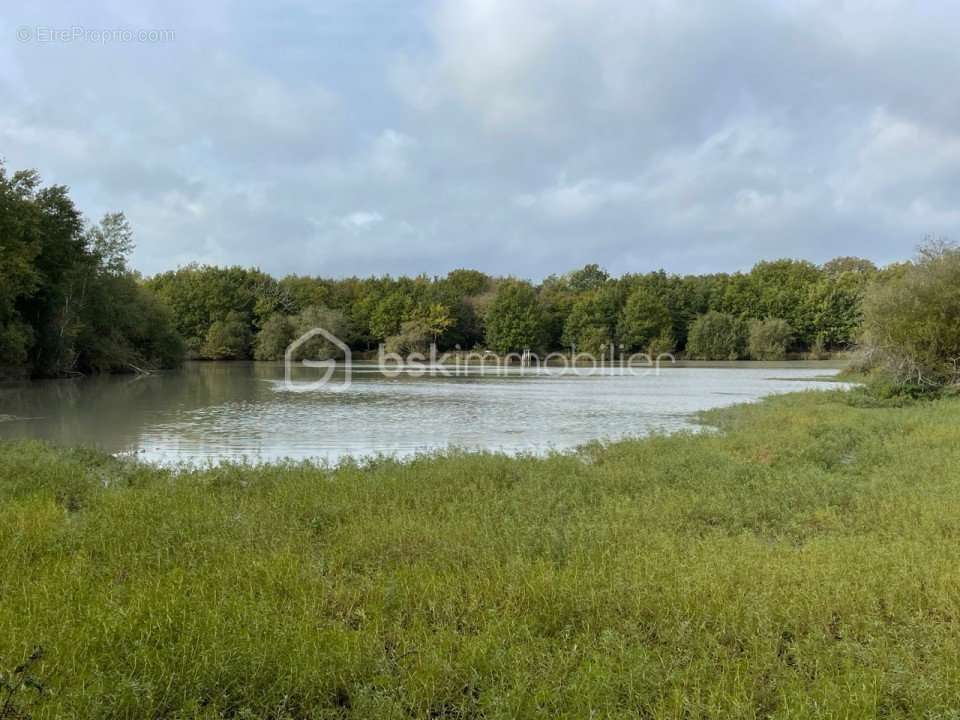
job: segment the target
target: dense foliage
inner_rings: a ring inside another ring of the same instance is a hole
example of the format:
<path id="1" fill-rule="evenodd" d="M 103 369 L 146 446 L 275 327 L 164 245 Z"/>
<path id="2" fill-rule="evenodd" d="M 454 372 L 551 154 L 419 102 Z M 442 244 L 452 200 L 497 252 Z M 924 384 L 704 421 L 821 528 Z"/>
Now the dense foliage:
<path id="1" fill-rule="evenodd" d="M 493 349 L 500 352 L 515 352 L 530 348 L 539 349 L 546 343 L 545 319 L 541 303 L 534 288 L 527 282 L 511 279 L 507 279 L 500 284 L 486 314 L 486 337 L 488 345 Z"/>
<path id="2" fill-rule="evenodd" d="M 672 352 L 675 347 L 673 331 L 673 319 L 665 299 L 661 297 L 650 287 L 641 285 L 630 293 L 620 314 L 618 332 L 621 342 L 631 350 L 641 350 L 653 355 Z"/>
<path id="3" fill-rule="evenodd" d="M 743 321 L 729 314 L 715 311 L 711 311 L 695 319 L 689 330 L 687 349 L 688 355 L 696 359 L 709 360 L 736 360 L 743 356 L 745 345 L 745 335 Z"/>
<path id="4" fill-rule="evenodd" d="M 823 392 L 781 397 L 711 414 L 728 432 L 648 438 L 542 458 L 457 453 L 402 462 L 384 460 L 327 470 L 308 465 L 211 468 L 178 473 L 84 451 L 58 451 L 34 443 L 0 444 L 0 672 L 5 676 L 41 645 L 45 652 L 29 671 L 51 691 L 40 695 L 27 688 L 15 697 L 16 717 L 65 718 L 666 718 L 753 720 L 761 718 L 952 718 L 960 695 L 960 596 L 957 571 L 960 510 L 955 469 L 960 463 L 960 399 L 890 409 L 852 407 L 844 393 Z"/>
<path id="5" fill-rule="evenodd" d="M 933 242 L 923 246 L 915 262 L 890 269 L 883 281 L 874 282 L 868 289 L 864 302 L 863 343 L 864 363 L 881 368 L 899 382 L 934 387 L 960 383 L 960 247 L 940 242 Z"/>
<path id="6" fill-rule="evenodd" d="M 456 270 L 441 279 L 384 277 L 333 279 L 293 276 L 277 280 L 255 269 L 190 265 L 152 277 L 147 284 L 174 310 L 179 329 L 194 357 L 222 360 L 236 355 L 223 355 L 215 344 L 207 343 L 208 333 L 216 323 L 226 323 L 229 315 L 246 323 L 247 340 L 239 357 L 263 359 L 280 359 L 287 342 L 313 327 L 304 322 L 306 311 L 324 316 L 329 310 L 338 313 L 336 327 L 325 327 L 356 349 L 369 349 L 384 341 L 403 346 L 418 346 L 435 341 L 444 347 L 475 347 L 485 339 L 478 308 L 491 299 L 492 279 L 478 271 Z"/>
<path id="7" fill-rule="evenodd" d="M 789 328 L 789 334 L 764 351 L 764 357 L 781 354 L 778 343 L 786 341 L 782 353 L 847 349 L 855 340 L 861 321 L 861 304 L 864 288 L 879 271 L 867 260 L 840 258 L 820 267 L 801 261 L 761 262 L 749 273 L 678 276 L 659 271 L 613 278 L 594 264 L 562 276 L 550 276 L 538 285 L 515 278 L 495 278 L 473 270 L 456 270 L 443 277 L 382 277 L 334 279 L 293 275 L 277 280 L 256 269 L 190 265 L 152 277 L 147 284 L 173 309 L 178 327 L 194 357 L 272 359 L 282 357 L 284 344 L 296 336 L 297 317 L 310 307 L 341 312 L 340 335 L 355 350 L 375 349 L 381 342 L 396 351 L 424 350 L 433 341 L 441 350 L 487 348 L 503 353 L 574 348 L 579 352 L 688 352 L 688 337 L 702 316 L 717 312 L 734 319 L 741 337 L 723 357 L 746 357 L 750 320 L 781 321 L 764 327 Z"/>
<path id="8" fill-rule="evenodd" d="M 793 330 L 785 320 L 777 318 L 772 318 L 765 320 L 754 320 L 750 323 L 747 344 L 747 350 L 750 357 L 756 360 L 783 360 L 791 343 Z"/>
<path id="9" fill-rule="evenodd" d="M 87 226 L 62 186 L 42 187 L 34 171 L 0 175 L 0 367 L 22 367 L 37 375 L 170 365 L 182 355 L 181 336 L 191 357 L 213 359 L 279 359 L 289 343 L 320 317 L 354 350 L 373 350 L 381 343 L 398 352 L 422 351 L 435 342 L 440 350 L 487 348 L 502 352 L 575 349 L 579 352 L 677 352 L 704 358 L 780 357 L 787 353 L 843 350 L 855 342 L 861 323 L 863 293 L 872 279 L 892 276 L 864 259 L 840 257 L 821 266 L 793 259 L 759 263 L 748 273 L 677 276 L 660 271 L 614 278 L 596 264 L 536 283 L 461 268 L 441 277 L 380 277 L 335 279 L 293 275 L 277 279 L 255 268 L 188 265 L 141 281 L 126 268 L 125 259 L 132 246 L 130 229 L 122 215 L 107 216 L 98 226 Z M 717 331 L 718 318 L 728 325 L 726 338 L 706 339 L 705 330 Z"/>
<path id="10" fill-rule="evenodd" d="M 0 372 L 19 371 L 41 377 L 81 372 L 122 371 L 175 365 L 184 352 L 169 311 L 126 266 L 126 258 L 133 246 L 131 229 L 122 214 L 106 215 L 98 225 L 87 225 L 63 186 L 43 187 L 36 171 L 20 171 L 9 175 L 0 164 Z"/>

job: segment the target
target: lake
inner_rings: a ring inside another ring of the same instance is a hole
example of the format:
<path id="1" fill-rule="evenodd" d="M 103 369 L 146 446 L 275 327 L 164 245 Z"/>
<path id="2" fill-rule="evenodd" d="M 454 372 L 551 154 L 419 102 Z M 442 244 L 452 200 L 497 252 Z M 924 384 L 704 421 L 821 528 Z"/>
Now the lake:
<path id="1" fill-rule="evenodd" d="M 837 387 L 821 380 L 836 373 L 838 365 L 825 362 L 683 364 L 632 374 L 616 367 L 577 375 L 517 368 L 464 371 L 456 377 L 385 377 L 376 365 L 353 365 L 350 386 L 342 391 L 336 383 L 315 389 L 308 383 L 318 371 L 302 368 L 285 384 L 283 363 L 192 363 L 177 371 L 147 376 L 108 376 L 0 385 L 0 439 L 41 438 L 60 444 L 83 444 L 160 463 L 314 459 L 335 462 L 347 457 L 386 454 L 404 457 L 420 452 L 452 447 L 520 453 L 570 449 L 588 442 L 697 428 L 695 414 L 702 410 L 755 400 L 770 394 Z M 332 380 L 343 380 L 343 369 L 338 368 Z"/>

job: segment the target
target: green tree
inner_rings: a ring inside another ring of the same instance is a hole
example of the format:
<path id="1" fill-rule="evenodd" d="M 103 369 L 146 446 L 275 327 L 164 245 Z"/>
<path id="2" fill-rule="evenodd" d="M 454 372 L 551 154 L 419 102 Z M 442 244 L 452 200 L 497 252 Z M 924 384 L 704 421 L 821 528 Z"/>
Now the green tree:
<path id="1" fill-rule="evenodd" d="M 488 275 L 480 271 L 467 269 L 457 269 L 448 273 L 443 282 L 444 286 L 450 290 L 454 296 L 462 298 L 479 295 L 490 289 L 492 281 Z"/>
<path id="2" fill-rule="evenodd" d="M 289 301 L 286 307 L 280 310 L 288 314 L 296 314 L 303 308 L 312 306 L 329 305 L 331 301 L 329 283 L 318 278 L 306 276 L 288 275 L 280 280 L 278 284 L 282 293 Z"/>
<path id="3" fill-rule="evenodd" d="M 86 372 L 115 372 L 146 371 L 176 366 L 183 357 L 184 349 L 182 339 L 176 331 L 171 311 L 151 292 L 142 285 L 135 274 L 115 267 L 100 273 L 95 273 L 87 278 L 75 336 L 76 368 Z"/>
<path id="4" fill-rule="evenodd" d="M 496 293 L 485 314 L 485 328 L 487 345 L 498 353 L 519 352 L 525 349 L 541 349 L 545 336 L 545 321 L 543 308 L 531 283 L 509 278 L 499 282 Z"/>
<path id="5" fill-rule="evenodd" d="M 402 323 L 399 332 L 386 340 L 385 348 L 388 352 L 401 354 L 417 352 L 423 353 L 429 349 L 429 344 L 434 336 L 433 330 L 428 321 L 422 318 L 418 318 Z"/>
<path id="6" fill-rule="evenodd" d="M 812 312 L 813 332 L 813 342 L 820 347 L 832 349 L 849 347 L 854 344 L 862 321 L 862 303 L 866 288 L 874 274 L 868 274 L 852 271 L 845 271 L 836 275 L 825 278 L 809 289 L 808 304 Z"/>
<path id="7" fill-rule="evenodd" d="M 649 352 L 652 347 L 658 353 L 671 352 L 676 344 L 673 337 L 673 321 L 665 300 L 650 288 L 645 286 L 639 286 L 629 295 L 620 317 L 618 334 L 620 341 L 630 349 L 641 349 Z"/>
<path id="8" fill-rule="evenodd" d="M 483 327 L 479 307 L 483 297 L 491 293 L 493 286 L 492 280 L 488 275 L 474 270 L 460 269 L 452 271 L 436 284 L 436 301 L 448 308 L 452 323 L 437 341 L 439 346 L 449 348 L 458 345 L 465 348 L 474 347 L 483 341 Z"/>
<path id="9" fill-rule="evenodd" d="M 758 263 L 750 272 L 750 281 L 755 285 L 758 299 L 756 306 L 748 309 L 748 313 L 740 317 L 764 318 L 769 317 L 782 318 L 789 323 L 797 337 L 806 348 L 816 343 L 815 311 L 811 303 L 811 290 L 823 277 L 822 271 L 816 266 L 806 261 L 783 259 L 775 261 Z"/>
<path id="10" fill-rule="evenodd" d="M 248 359 L 250 355 L 250 346 L 251 338 L 249 321 L 240 313 L 236 311 L 230 311 L 223 319 L 214 321 L 208 329 L 205 340 L 200 350 L 201 356 L 207 359 L 228 360 Z"/>
<path id="11" fill-rule="evenodd" d="M 81 369 L 99 372 L 140 371 L 176 366 L 184 354 L 183 341 L 176 330 L 172 312 L 144 284 L 139 276 L 127 268 L 127 260 L 134 247 L 133 232 L 123 213 L 106 214 L 99 223 L 87 229 L 86 235 L 89 251 L 87 261 L 78 265 L 78 270 L 71 278 L 71 283 L 80 286 L 78 306 L 77 351 L 77 364 Z"/>
<path id="12" fill-rule="evenodd" d="M 539 289 L 539 296 L 544 310 L 546 341 L 547 346 L 551 348 L 558 348 L 563 346 L 563 333 L 565 325 L 577 298 L 576 294 L 571 290 L 566 279 L 552 274 L 544 280 Z"/>
<path id="13" fill-rule="evenodd" d="M 763 314 L 760 288 L 757 279 L 750 274 L 738 273 L 730 275 L 722 275 L 717 277 L 719 294 L 708 306 L 706 312 L 713 311 L 723 312 L 738 318 L 758 317 Z"/>
<path id="14" fill-rule="evenodd" d="M 447 307 L 439 303 L 431 303 L 433 304 L 419 307 L 415 312 L 415 319 L 425 330 L 429 338 L 436 344 L 438 337 L 453 325 L 453 320 Z"/>
<path id="15" fill-rule="evenodd" d="M 254 355 L 255 360 L 277 360 L 282 359 L 287 348 L 294 339 L 294 330 L 293 325 L 289 317 L 276 312 L 264 322 L 256 337 Z"/>
<path id="16" fill-rule="evenodd" d="M 28 353 L 33 341 L 33 332 L 30 326 L 15 316 L 9 318 L 4 322 L 0 324 L 0 377 L 2 377 L 4 367 L 8 369 L 21 367 L 27 364 Z"/>
<path id="17" fill-rule="evenodd" d="M 104 216 L 98 225 L 92 226 L 87 233 L 89 247 L 98 266 L 106 273 L 114 275 L 121 275 L 127 271 L 126 261 L 128 257 L 134 248 L 133 233 L 131 226 L 123 213 L 112 213 Z"/>
<path id="18" fill-rule="evenodd" d="M 376 305 L 370 316 L 370 331 L 373 337 L 380 341 L 398 333 L 401 325 L 405 320 L 412 319 L 415 306 L 413 298 L 407 293 L 399 289 L 395 289 L 384 296 Z"/>
<path id="19" fill-rule="evenodd" d="M 42 280 L 35 264 L 42 242 L 39 230 L 40 221 L 34 199 L 40 182 L 37 174 L 32 171 L 20 171 L 11 176 L 7 175 L 4 166 L 0 162 L 0 366 L 25 366 L 34 341 L 33 328 L 21 317 L 18 307 L 37 290 Z"/>
<path id="20" fill-rule="evenodd" d="M 916 260 L 870 285 L 864 299 L 862 344 L 870 363 L 881 368 L 899 382 L 930 386 L 940 386 L 960 382 L 960 247 L 940 242 L 929 242 L 922 247 Z"/>
<path id="21" fill-rule="evenodd" d="M 845 256 L 835 258 L 823 264 L 821 267 L 822 273 L 828 277 L 836 277 L 846 273 L 853 273 L 865 275 L 871 275 L 877 272 L 877 266 L 871 261 L 867 259 L 857 257 Z"/>
<path id="22" fill-rule="evenodd" d="M 744 342 L 743 322 L 731 315 L 715 311 L 711 311 L 696 318 L 689 329 L 686 351 L 690 357 L 706 360 L 735 360 L 743 356 Z"/>
<path id="23" fill-rule="evenodd" d="M 294 341 L 313 330 L 319 328 L 331 334 L 342 342 L 348 343 L 351 333 L 348 320 L 344 312 L 324 306 L 313 306 L 306 308 L 292 320 Z M 341 348 L 323 335 L 317 335 L 298 346 L 294 355 L 294 360 L 311 359 L 316 360 L 337 359 L 343 356 L 343 352 Z"/>
<path id="24" fill-rule="evenodd" d="M 211 266 L 189 265 L 153 277 L 146 284 L 173 310 L 179 332 L 185 339 L 192 354 L 203 354 L 200 347 L 205 344 L 211 326 L 218 321 L 223 322 L 229 313 L 235 313 L 246 322 L 246 334 L 251 337 L 255 330 L 254 318 L 260 317 L 264 319 L 277 310 L 272 303 L 263 303 L 263 289 L 270 285 L 271 278 L 258 270 L 235 266 L 224 268 Z"/>
<path id="25" fill-rule="evenodd" d="M 567 279 L 570 289 L 575 293 L 582 293 L 597 290 L 607 283 L 610 278 L 609 274 L 597 264 L 588 264 L 581 269 L 570 273 Z"/>
<path id="26" fill-rule="evenodd" d="M 785 320 L 777 318 L 771 318 L 764 320 L 752 320 L 749 326 L 748 349 L 749 356 L 755 360 L 780 360 L 784 359 L 792 339 L 793 333 L 789 325 Z"/>
<path id="27" fill-rule="evenodd" d="M 38 282 L 33 292 L 20 298 L 17 307 L 18 315 L 32 326 L 34 339 L 29 358 L 34 373 L 41 375 L 56 375 L 77 371 L 76 337 L 79 327 L 80 312 L 86 287 L 79 279 L 92 263 L 86 245 L 80 211 L 75 207 L 65 186 L 39 187 L 39 178 L 30 196 L 39 248 L 34 260 L 34 267 Z"/>
<path id="28" fill-rule="evenodd" d="M 43 187 L 36 171 L 20 171 L 9 177 L 0 165 L 0 361 L 0 365 L 18 365 L 34 375 L 42 376 L 95 371 L 126 371 L 177 364 L 183 351 L 170 314 L 126 266 L 126 259 L 133 246 L 132 231 L 122 214 L 107 215 L 99 224 L 85 228 L 80 214 L 63 186 Z"/>
<path id="29" fill-rule="evenodd" d="M 566 320 L 561 340 L 565 346 L 575 346 L 579 351 L 597 354 L 605 353 L 616 340 L 617 325 L 621 314 L 622 288 L 613 282 L 584 293 L 576 299 Z"/>

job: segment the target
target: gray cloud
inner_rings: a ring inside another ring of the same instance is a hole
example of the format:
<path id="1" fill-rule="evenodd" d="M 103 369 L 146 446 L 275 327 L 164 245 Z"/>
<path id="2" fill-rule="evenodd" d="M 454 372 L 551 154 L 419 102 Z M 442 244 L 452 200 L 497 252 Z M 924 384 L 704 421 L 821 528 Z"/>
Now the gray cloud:
<path id="1" fill-rule="evenodd" d="M 263 12 L 233 2 L 144 4 L 46 2 L 6 13 L 0 24 L 0 153 L 11 168 L 37 167 L 49 181 L 67 183 L 90 216 L 120 208 L 128 213 L 138 237 L 135 265 L 149 273 L 190 261 L 255 264 L 269 271 L 329 274 L 440 273 L 459 266 L 538 277 L 596 261 L 617 273 L 663 268 L 676 272 L 744 269 L 760 258 L 795 256 L 821 261 L 838 254 L 861 254 L 883 262 L 907 256 L 924 234 L 960 236 L 960 96 L 954 77 L 960 54 L 953 37 L 960 9 L 948 3 L 676 2 L 466 0 L 455 3 L 287 3 Z M 70 27 L 174 30 L 175 38 L 161 43 L 18 42 L 17 28 Z"/>

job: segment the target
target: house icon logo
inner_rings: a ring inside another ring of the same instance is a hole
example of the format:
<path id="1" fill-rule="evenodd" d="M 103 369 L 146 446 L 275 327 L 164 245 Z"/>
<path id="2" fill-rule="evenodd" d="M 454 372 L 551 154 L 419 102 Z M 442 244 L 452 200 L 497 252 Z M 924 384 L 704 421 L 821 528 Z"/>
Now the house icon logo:
<path id="1" fill-rule="evenodd" d="M 292 342 L 287 348 L 284 355 L 284 383 L 287 390 L 304 391 L 316 390 L 323 388 L 340 392 L 349 388 L 352 381 L 352 357 L 350 347 L 334 334 L 319 326 L 308 331 Z M 336 373 L 338 362 L 333 358 L 320 360 L 304 359 L 298 361 L 298 351 L 311 341 L 318 337 L 343 354 L 343 376 L 339 377 Z M 299 366 L 324 370 L 323 375 L 318 379 L 298 382 L 293 380 L 293 369 Z"/>

